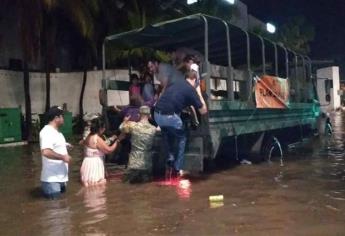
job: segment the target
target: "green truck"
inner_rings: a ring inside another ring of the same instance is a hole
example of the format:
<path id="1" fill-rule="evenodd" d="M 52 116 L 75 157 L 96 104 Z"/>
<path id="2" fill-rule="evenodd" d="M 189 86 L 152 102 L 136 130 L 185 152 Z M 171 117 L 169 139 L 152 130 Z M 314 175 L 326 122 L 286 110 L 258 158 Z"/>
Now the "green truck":
<path id="1" fill-rule="evenodd" d="M 190 130 L 186 153 L 185 169 L 200 171 L 204 169 L 205 160 L 226 159 L 254 156 L 260 159 L 270 159 L 273 153 L 283 156 L 284 147 L 316 134 L 320 113 L 320 107 L 315 88 L 315 81 L 310 58 L 299 54 L 285 47 L 281 43 L 273 42 L 263 37 L 237 27 L 219 18 L 201 14 L 197 14 L 173 20 L 163 22 L 126 32 L 109 36 L 105 38 L 103 46 L 103 96 L 110 90 L 124 89 L 123 83 L 105 77 L 106 63 L 106 49 L 110 46 L 118 46 L 122 49 L 147 48 L 170 52 L 182 47 L 190 48 L 202 54 L 204 58 L 201 67 L 201 73 L 206 85 L 206 94 L 209 113 L 202 118 L 200 126 L 195 130 Z M 260 77 L 266 75 L 273 76 L 285 79 L 289 85 L 289 96 L 288 103 L 282 108 L 259 108 L 255 100 L 255 85 Z M 155 149 L 158 154 L 162 151 L 158 140 Z M 105 114 L 107 110 L 106 95 L 103 102 Z"/>

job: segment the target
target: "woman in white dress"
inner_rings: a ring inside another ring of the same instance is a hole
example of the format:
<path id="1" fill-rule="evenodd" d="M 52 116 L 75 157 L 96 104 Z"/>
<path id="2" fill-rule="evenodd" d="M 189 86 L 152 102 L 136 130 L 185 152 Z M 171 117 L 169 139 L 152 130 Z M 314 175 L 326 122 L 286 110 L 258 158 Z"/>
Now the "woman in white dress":
<path id="1" fill-rule="evenodd" d="M 90 134 L 88 135 L 83 143 L 84 145 L 84 159 L 80 171 L 82 184 L 86 187 L 92 185 L 97 185 L 106 183 L 105 175 L 104 160 L 104 155 L 113 152 L 117 147 L 119 142 L 118 138 L 110 147 L 102 138 L 102 136 L 105 130 L 105 126 L 104 121 L 100 118 L 96 118 L 91 121 Z"/>

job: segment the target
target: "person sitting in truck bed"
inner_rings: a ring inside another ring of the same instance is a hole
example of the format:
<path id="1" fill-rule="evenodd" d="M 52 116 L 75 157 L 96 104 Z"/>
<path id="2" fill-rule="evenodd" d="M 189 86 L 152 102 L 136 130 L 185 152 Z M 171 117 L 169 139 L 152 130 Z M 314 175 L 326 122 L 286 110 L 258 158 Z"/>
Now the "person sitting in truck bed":
<path id="1" fill-rule="evenodd" d="M 135 96 L 141 96 L 141 88 L 139 84 L 139 78 L 137 74 L 134 73 L 130 75 L 130 80 L 131 84 L 129 88 L 129 95 L 130 97 Z"/>
<path id="2" fill-rule="evenodd" d="M 131 116 L 130 121 L 138 122 L 140 119 L 139 108 L 143 105 L 143 101 L 140 95 L 132 95 L 134 96 L 130 96 L 130 100 L 129 105 L 122 107 L 123 108 L 115 107 L 115 109 L 118 113 L 119 111 L 119 115 L 121 119 L 121 121 L 124 117 Z"/>
<path id="3" fill-rule="evenodd" d="M 149 73 L 145 73 L 143 77 L 144 81 L 143 89 L 142 90 L 142 97 L 144 101 L 145 105 L 152 107 L 155 101 L 155 92 L 154 87 L 152 81 L 152 77 Z"/>

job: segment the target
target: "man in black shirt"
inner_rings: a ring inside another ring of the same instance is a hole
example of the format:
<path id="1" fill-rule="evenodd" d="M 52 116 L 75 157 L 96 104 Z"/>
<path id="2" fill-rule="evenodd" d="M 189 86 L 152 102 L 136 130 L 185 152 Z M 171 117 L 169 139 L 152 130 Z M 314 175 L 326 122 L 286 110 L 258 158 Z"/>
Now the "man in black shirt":
<path id="1" fill-rule="evenodd" d="M 207 108 L 204 100 L 199 97 L 194 87 L 190 85 L 185 79 L 181 80 L 175 80 L 167 85 L 164 92 L 161 96 L 156 105 L 154 117 L 156 122 L 161 127 L 164 144 L 168 153 L 168 163 L 173 163 L 173 167 L 183 176 L 183 164 L 186 141 L 186 137 L 183 123 L 180 117 L 180 114 L 183 109 L 187 107 L 192 106 L 199 110 L 200 114 L 207 114 Z M 177 142 L 177 150 L 174 150 L 174 143 Z"/>

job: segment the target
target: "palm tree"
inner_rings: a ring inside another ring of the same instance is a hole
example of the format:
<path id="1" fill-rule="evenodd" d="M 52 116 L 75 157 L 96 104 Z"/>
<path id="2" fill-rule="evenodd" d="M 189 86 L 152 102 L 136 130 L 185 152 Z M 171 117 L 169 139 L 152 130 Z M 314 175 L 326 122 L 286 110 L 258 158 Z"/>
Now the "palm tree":
<path id="1" fill-rule="evenodd" d="M 41 0 L 42 8 L 42 38 L 41 36 L 42 42 L 42 53 L 44 60 L 45 79 L 46 83 L 46 94 L 45 111 L 48 111 L 50 107 L 51 76 L 50 75 L 53 64 L 55 53 L 55 46 L 57 31 L 58 18 L 57 14 L 59 5 L 59 0 Z"/>
<path id="2" fill-rule="evenodd" d="M 66 16 L 74 27 L 75 30 L 79 36 L 79 46 L 81 49 L 81 55 L 80 55 L 83 59 L 83 77 L 82 86 L 79 98 L 79 123 L 78 127 L 82 127 L 82 123 L 84 111 L 83 104 L 85 89 L 87 83 L 87 79 L 88 71 L 95 61 L 97 61 L 97 56 L 98 52 L 97 48 L 101 48 L 102 42 L 101 37 L 104 38 L 102 31 L 102 26 L 98 30 L 96 26 L 99 21 L 106 19 L 106 17 L 101 16 L 101 9 L 106 9 L 106 6 L 103 5 L 105 1 L 97 0 L 88 0 L 90 1 L 76 0 L 72 1 L 66 0 L 64 3 L 64 8 Z"/>
<path id="3" fill-rule="evenodd" d="M 119 14 L 123 19 L 127 19 L 127 21 L 120 21 L 116 28 L 110 29 L 109 30 L 110 33 L 116 33 L 141 28 L 146 26 L 152 24 L 178 16 L 183 16 L 183 14 L 178 12 L 173 6 L 176 1 L 174 0 L 167 1 L 157 0 L 146 0 L 142 1 L 138 0 L 130 0 L 126 1 L 116 0 L 122 3 L 121 7 L 117 10 L 117 14 Z M 153 56 L 163 61 L 165 61 L 169 59 L 165 53 L 158 51 L 153 50 L 149 48 L 136 48 L 129 50 L 124 50 L 120 48 L 110 47 L 109 49 L 112 61 L 127 61 L 128 58 L 131 57 L 143 59 L 148 55 Z"/>
<path id="4" fill-rule="evenodd" d="M 32 137 L 32 128 L 31 105 L 30 88 L 29 63 L 33 63 L 36 62 L 39 54 L 40 42 L 40 37 L 42 21 L 41 14 L 42 10 L 41 5 L 41 0 L 18 0 L 16 2 L 17 8 L 19 12 L 19 19 L 20 35 L 22 52 L 23 62 L 23 76 L 24 86 L 25 108 L 25 117 L 26 139 L 31 141 Z"/>

